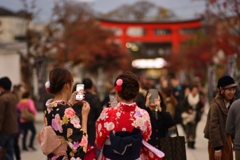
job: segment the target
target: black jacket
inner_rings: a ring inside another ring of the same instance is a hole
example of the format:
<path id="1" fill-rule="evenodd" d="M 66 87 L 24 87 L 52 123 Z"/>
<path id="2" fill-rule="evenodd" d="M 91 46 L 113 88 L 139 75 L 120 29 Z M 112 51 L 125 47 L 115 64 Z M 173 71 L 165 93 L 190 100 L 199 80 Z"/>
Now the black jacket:
<path id="1" fill-rule="evenodd" d="M 98 96 L 88 91 L 86 91 L 85 96 L 85 101 L 87 101 L 89 103 L 90 107 L 90 111 L 88 117 L 87 131 L 88 135 L 88 139 L 91 146 L 93 146 L 95 141 L 96 133 L 95 134 L 96 130 L 95 123 L 98 118 L 99 117 L 102 110 L 101 103 L 101 102 Z M 80 118 L 81 116 L 81 112 L 82 104 L 80 103 L 78 103 L 74 105 L 73 108 L 77 113 Z"/>
<path id="2" fill-rule="evenodd" d="M 142 108 L 140 109 L 145 109 L 146 108 L 145 105 L 145 97 L 140 93 L 139 93 L 136 98 L 135 101 L 138 107 Z"/>
<path id="3" fill-rule="evenodd" d="M 170 114 L 170 113 L 163 110 L 160 112 L 158 111 L 157 113 L 158 119 L 156 119 L 152 112 L 149 108 L 145 108 L 146 110 L 149 114 L 151 122 L 152 128 L 152 133 L 149 141 L 147 142 L 149 143 L 155 147 L 159 149 L 160 149 L 159 143 L 159 139 L 162 138 L 166 137 L 166 136 L 168 132 L 168 128 L 169 128 L 175 125 L 175 121 L 174 120 Z"/>

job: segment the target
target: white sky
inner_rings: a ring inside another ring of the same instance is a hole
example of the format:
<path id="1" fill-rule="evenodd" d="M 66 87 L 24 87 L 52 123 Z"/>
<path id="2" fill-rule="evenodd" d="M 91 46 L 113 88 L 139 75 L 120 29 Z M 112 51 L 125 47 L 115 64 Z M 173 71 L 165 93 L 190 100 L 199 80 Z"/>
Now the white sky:
<path id="1" fill-rule="evenodd" d="M 173 11 L 178 17 L 182 19 L 186 19 L 193 18 L 196 14 L 203 13 L 204 13 L 205 5 L 205 1 L 203 0 L 149 0 L 147 1 L 152 2 L 158 6 L 161 6 L 169 9 Z M 121 5 L 126 4 L 132 4 L 140 0 L 74 0 L 77 1 L 83 1 L 89 3 L 93 8 L 96 11 L 104 13 L 114 9 Z M 41 10 L 38 21 L 47 21 L 51 13 L 51 9 L 53 6 L 53 2 L 57 0 L 37 0 L 37 5 Z M 5 7 L 14 11 L 16 11 L 22 8 L 22 6 L 19 0 L 0 0 L 0 6 L 1 6 Z M 31 0 L 27 1 L 31 2 Z"/>

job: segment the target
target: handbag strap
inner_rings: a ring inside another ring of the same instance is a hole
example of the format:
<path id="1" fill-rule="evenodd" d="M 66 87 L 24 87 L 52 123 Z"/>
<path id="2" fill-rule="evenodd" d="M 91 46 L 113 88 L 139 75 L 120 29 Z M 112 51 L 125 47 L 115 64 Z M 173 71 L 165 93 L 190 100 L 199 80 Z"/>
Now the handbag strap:
<path id="1" fill-rule="evenodd" d="M 176 125 L 174 125 L 176 133 L 177 136 L 175 137 L 179 137 L 179 134 L 178 129 Z M 168 132 L 169 130 L 167 128 L 166 133 L 166 137 L 168 137 Z"/>
<path id="2" fill-rule="evenodd" d="M 179 134 L 178 129 L 175 123 L 174 127 L 175 125 L 176 131 L 175 129 L 177 136 L 178 138 L 179 136 Z"/>
<path id="3" fill-rule="evenodd" d="M 175 123 L 174 127 L 175 125 L 176 131 L 177 136 L 175 137 L 179 137 L 179 135 L 178 129 Z M 166 132 L 166 137 L 168 137 L 168 131 L 169 131 L 167 127 Z M 163 115 L 162 118 L 166 121 L 165 117 Z"/>

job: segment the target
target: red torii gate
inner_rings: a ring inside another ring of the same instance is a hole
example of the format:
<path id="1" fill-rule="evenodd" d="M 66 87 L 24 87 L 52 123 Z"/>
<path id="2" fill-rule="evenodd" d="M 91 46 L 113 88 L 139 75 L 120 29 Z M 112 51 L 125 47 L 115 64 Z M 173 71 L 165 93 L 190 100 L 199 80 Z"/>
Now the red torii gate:
<path id="1" fill-rule="evenodd" d="M 159 43 L 164 42 L 168 42 L 172 44 L 172 51 L 175 53 L 179 51 L 179 47 L 181 42 L 185 42 L 184 41 L 192 36 L 191 34 L 184 34 L 180 33 L 180 30 L 195 29 L 199 29 L 201 26 L 201 19 L 197 19 L 178 21 L 168 21 L 146 22 L 135 22 L 123 21 L 119 21 L 104 19 L 98 19 L 101 26 L 105 28 L 112 28 L 112 29 L 116 28 L 120 29 L 122 33 L 119 35 L 115 35 L 115 40 L 116 40 L 120 41 L 123 48 L 125 48 L 127 42 L 155 42 Z M 141 36 L 131 36 L 127 34 L 127 29 L 131 27 L 139 27 L 144 29 L 145 30 L 145 34 Z M 166 29 L 171 31 L 171 33 L 170 34 L 162 35 L 158 35 L 154 34 L 154 29 Z"/>

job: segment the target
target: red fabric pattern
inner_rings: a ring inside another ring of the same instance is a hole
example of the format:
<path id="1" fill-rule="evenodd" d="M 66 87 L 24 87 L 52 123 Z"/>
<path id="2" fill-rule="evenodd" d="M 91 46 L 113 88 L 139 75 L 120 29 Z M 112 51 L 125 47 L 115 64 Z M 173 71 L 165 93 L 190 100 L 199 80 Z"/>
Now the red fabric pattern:
<path id="1" fill-rule="evenodd" d="M 96 122 L 96 140 L 95 142 L 97 147 L 102 148 L 104 144 L 104 141 L 108 138 L 111 131 L 116 131 L 114 132 L 121 131 L 127 131 L 131 132 L 134 128 L 139 128 L 142 132 L 143 138 L 146 142 L 149 139 L 152 131 L 149 115 L 146 111 L 137 107 L 136 103 L 129 104 L 125 104 L 120 102 L 116 107 L 106 108 L 103 110 L 100 116 Z"/>

